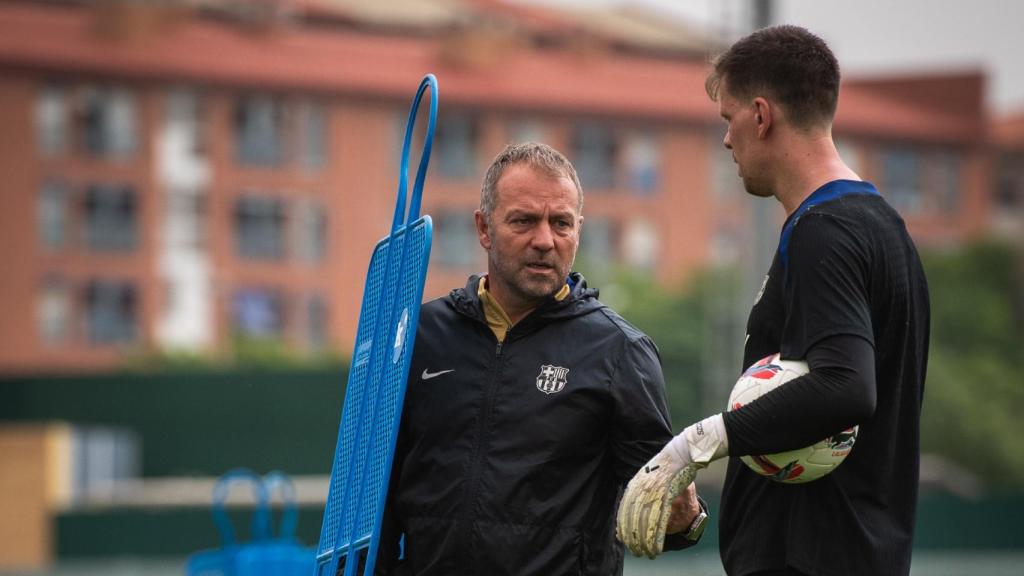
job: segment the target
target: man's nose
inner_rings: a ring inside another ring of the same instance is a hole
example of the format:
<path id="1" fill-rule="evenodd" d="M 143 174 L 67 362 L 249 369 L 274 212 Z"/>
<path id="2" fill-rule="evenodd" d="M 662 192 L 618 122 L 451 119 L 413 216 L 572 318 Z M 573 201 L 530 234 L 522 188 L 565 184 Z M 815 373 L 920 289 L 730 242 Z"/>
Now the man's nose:
<path id="1" fill-rule="evenodd" d="M 536 228 L 531 239 L 531 246 L 539 250 L 550 250 L 554 247 L 553 234 L 552 228 L 548 222 L 541 222 Z"/>
<path id="2" fill-rule="evenodd" d="M 732 150 L 731 142 L 730 133 L 727 131 L 724 136 L 723 140 L 723 144 L 726 149 L 731 150 Z"/>

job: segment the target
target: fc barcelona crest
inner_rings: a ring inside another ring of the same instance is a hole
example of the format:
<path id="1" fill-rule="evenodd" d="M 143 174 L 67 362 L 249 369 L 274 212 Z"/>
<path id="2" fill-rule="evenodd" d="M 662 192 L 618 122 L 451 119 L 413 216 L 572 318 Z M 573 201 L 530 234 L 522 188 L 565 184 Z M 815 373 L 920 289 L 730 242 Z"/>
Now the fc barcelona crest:
<path id="1" fill-rule="evenodd" d="M 546 394 L 552 394 L 561 391 L 566 385 L 569 369 L 557 366 L 547 365 L 542 365 L 541 371 L 536 380 L 536 385 L 538 389 Z"/>

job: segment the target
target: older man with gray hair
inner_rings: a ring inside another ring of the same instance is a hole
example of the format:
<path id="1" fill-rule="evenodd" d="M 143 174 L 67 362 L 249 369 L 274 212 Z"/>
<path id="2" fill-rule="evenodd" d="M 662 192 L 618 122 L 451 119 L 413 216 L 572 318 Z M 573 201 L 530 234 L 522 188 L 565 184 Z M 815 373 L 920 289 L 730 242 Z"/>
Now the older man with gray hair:
<path id="1" fill-rule="evenodd" d="M 485 176 L 475 220 L 479 241 L 487 255 L 487 274 L 470 276 L 466 286 L 422 306 L 377 566 L 380 574 L 450 575 L 455 574 L 519 575 L 622 574 L 624 549 L 615 537 L 615 510 L 626 481 L 672 437 L 658 350 L 650 339 L 597 299 L 597 293 L 572 269 L 582 226 L 583 191 L 573 166 L 561 153 L 542 143 L 510 145 L 495 158 Z M 683 548 L 699 539 L 706 516 L 691 485 L 675 502 L 675 512 L 668 521 L 665 548 Z"/>

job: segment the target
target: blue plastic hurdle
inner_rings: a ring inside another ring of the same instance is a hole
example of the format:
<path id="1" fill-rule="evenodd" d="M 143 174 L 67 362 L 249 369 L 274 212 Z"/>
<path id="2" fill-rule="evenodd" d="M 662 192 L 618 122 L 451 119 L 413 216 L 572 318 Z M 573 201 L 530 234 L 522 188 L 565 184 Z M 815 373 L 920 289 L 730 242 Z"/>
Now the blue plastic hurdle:
<path id="1" fill-rule="evenodd" d="M 186 560 L 185 571 L 187 576 L 307 576 L 314 565 L 315 555 L 312 549 L 302 547 L 295 538 L 297 515 L 294 488 L 287 476 L 279 472 L 271 472 L 262 478 L 249 470 L 240 468 L 229 471 L 219 479 L 213 490 L 213 517 L 222 541 L 221 548 L 197 552 Z M 247 483 L 252 487 L 255 502 L 249 542 L 239 542 L 224 506 L 231 486 L 239 483 Z M 270 505 L 270 496 L 277 487 L 281 491 L 284 503 L 278 537 L 273 535 Z"/>
<path id="2" fill-rule="evenodd" d="M 407 123 L 399 171 L 399 183 L 395 211 L 390 233 L 375 246 L 369 265 L 333 464 L 328 497 L 316 559 L 315 576 L 335 576 L 342 557 L 346 559 L 344 575 L 357 575 L 360 554 L 365 551 L 364 576 L 370 576 L 374 569 L 387 490 L 431 247 L 432 225 L 430 216 L 419 216 L 424 181 L 431 151 L 438 104 L 437 79 L 429 73 L 422 81 L 413 100 Z M 409 150 L 419 107 L 426 90 L 430 90 L 429 115 L 422 153 L 407 212 Z"/>

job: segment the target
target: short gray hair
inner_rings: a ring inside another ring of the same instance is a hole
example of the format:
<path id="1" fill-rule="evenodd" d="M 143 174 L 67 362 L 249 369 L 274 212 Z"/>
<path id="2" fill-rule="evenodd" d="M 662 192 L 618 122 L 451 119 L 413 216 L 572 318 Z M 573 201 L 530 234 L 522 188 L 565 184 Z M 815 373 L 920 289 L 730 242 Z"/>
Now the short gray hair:
<path id="1" fill-rule="evenodd" d="M 534 142 L 507 145 L 494 159 L 485 174 L 481 190 L 480 211 L 489 219 L 497 205 L 497 184 L 507 167 L 519 164 L 526 164 L 554 178 L 565 177 L 572 181 L 578 193 L 577 214 L 581 213 L 583 205 L 583 190 L 575 169 L 571 163 L 563 154 L 546 144 Z"/>

